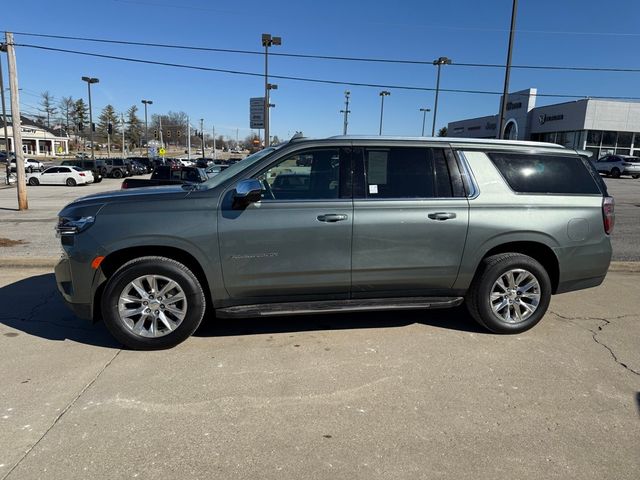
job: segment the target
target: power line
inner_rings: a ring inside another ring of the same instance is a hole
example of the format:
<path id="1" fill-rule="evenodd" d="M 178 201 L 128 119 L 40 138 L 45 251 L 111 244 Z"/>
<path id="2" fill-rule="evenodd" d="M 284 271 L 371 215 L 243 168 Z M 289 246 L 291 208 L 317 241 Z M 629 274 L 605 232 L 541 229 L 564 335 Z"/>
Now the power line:
<path id="1" fill-rule="evenodd" d="M 263 74 L 259 73 L 183 64 L 155 61 L 136 58 L 118 56 L 87 52 L 28 44 L 15 44 L 15 46 L 65 53 L 137 63 L 213 72 L 262 78 Z M 320 79 L 280 75 L 270 75 L 272 78 L 312 83 L 364 87 L 417 91 L 435 92 L 436 88 L 414 86 L 368 83 Z M 537 97 L 564 98 L 573 98 L 577 99 L 592 98 L 619 100 L 640 100 L 640 97 L 614 96 L 591 96 L 567 94 L 550 94 L 538 93 Z M 493 91 L 458 89 L 448 89 L 440 88 L 440 92 L 492 95 L 502 95 L 501 92 Z"/>
<path id="2" fill-rule="evenodd" d="M 210 52 L 242 54 L 247 55 L 264 55 L 263 51 L 250 50 L 217 48 L 185 45 L 143 42 L 97 38 L 34 33 L 28 32 L 13 32 L 17 35 L 64 40 L 69 40 L 99 43 L 160 48 Z M 341 61 L 417 65 L 433 65 L 432 61 L 421 60 L 366 57 L 340 56 L 274 52 L 269 55 L 283 57 Z M 618 73 L 640 73 L 640 68 L 571 66 L 535 65 L 523 65 L 517 64 L 510 67 L 514 69 L 529 69 L 559 71 L 613 72 Z M 504 64 L 460 62 L 453 62 L 452 66 L 482 68 L 505 68 Z"/>

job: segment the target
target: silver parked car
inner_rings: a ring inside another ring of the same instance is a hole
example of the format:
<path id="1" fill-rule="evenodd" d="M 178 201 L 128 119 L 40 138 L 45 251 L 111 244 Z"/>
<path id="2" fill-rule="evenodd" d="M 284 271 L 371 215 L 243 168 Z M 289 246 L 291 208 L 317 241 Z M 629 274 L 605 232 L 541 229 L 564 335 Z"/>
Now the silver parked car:
<path id="1" fill-rule="evenodd" d="M 622 175 L 628 175 L 635 179 L 640 178 L 640 158 L 626 155 L 606 155 L 597 160 L 594 164 L 598 172 L 614 178 L 618 178 Z"/>
<path id="2" fill-rule="evenodd" d="M 59 214 L 58 229 L 65 254 L 55 269 L 58 289 L 69 306 L 81 317 L 104 320 L 111 333 L 130 349 L 154 349 L 171 347 L 191 336 L 209 310 L 218 318 L 453 307 L 465 303 L 472 317 L 493 333 L 520 333 L 536 325 L 546 313 L 552 295 L 597 286 L 604 280 L 611 258 L 610 236 L 614 222 L 614 202 L 592 164 L 576 151 L 546 143 L 445 138 L 435 139 L 342 136 L 319 140 L 300 139 L 256 153 L 200 184 L 137 189 L 86 196 L 66 206 Z"/>

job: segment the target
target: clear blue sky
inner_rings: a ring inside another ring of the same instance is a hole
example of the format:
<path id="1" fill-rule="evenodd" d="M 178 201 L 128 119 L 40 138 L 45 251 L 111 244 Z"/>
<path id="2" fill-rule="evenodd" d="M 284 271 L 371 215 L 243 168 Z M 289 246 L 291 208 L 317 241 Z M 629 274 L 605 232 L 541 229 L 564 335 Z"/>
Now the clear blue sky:
<path id="1" fill-rule="evenodd" d="M 429 60 L 445 55 L 458 62 L 505 63 L 512 0 L 403 1 L 391 2 L 298 0 L 294 2 L 215 2 L 204 0 L 107 0 L 95 1 L 5 0 L 0 26 L 4 30 L 251 50 L 260 50 L 260 34 L 267 31 L 284 39 L 277 52 Z M 217 133 L 234 136 L 237 127 L 242 138 L 248 134 L 249 97 L 263 95 L 262 78 L 136 64 L 21 48 L 17 52 L 22 108 L 32 113 L 39 104 L 39 93 L 47 89 L 55 96 L 86 97 L 86 84 L 79 80 L 84 75 L 99 77 L 100 83 L 93 88 L 94 112 L 111 102 L 119 113 L 144 98 L 153 99 L 152 112 L 185 111 L 194 120 L 204 118 L 208 132 L 215 123 Z M 640 2 L 629 0 L 520 0 L 513 64 L 640 67 Z M 347 88 L 352 91 L 349 134 L 372 134 L 378 131 L 380 104 L 377 88 L 320 85 L 274 79 L 280 88 L 273 94 L 272 133 L 284 139 L 299 129 L 309 136 L 320 137 L 342 133 L 343 92 Z M 435 67 L 270 57 L 270 72 L 275 74 L 393 85 L 435 86 Z M 510 91 L 536 86 L 541 93 L 640 97 L 640 73 L 596 73 L 513 70 Z M 264 69 L 262 56 L 132 47 L 16 36 L 17 42 L 162 61 L 261 73 Z M 433 93 L 391 89 L 392 95 L 385 100 L 384 134 L 419 135 L 422 119 L 419 107 L 433 107 Z M 441 93 L 437 128 L 452 120 L 497 113 L 499 96 Z M 450 66 L 443 69 L 441 88 L 502 91 L 504 70 Z M 565 99 L 538 99 L 538 105 L 565 101 Z"/>

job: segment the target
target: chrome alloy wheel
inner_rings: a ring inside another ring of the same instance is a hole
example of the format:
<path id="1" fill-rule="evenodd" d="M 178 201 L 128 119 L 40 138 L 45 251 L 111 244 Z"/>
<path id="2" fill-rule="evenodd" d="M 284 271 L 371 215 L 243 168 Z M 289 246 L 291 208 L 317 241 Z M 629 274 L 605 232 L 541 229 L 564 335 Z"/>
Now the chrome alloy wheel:
<path id="1" fill-rule="evenodd" d="M 144 275 L 127 284 L 120 294 L 118 304 L 118 311 L 121 321 L 131 332 L 142 337 L 153 338 L 161 337 L 172 332 L 183 322 L 187 312 L 187 301 L 183 289 L 174 281 L 166 277 L 158 275 Z"/>
<path id="2" fill-rule="evenodd" d="M 493 285 L 490 294 L 490 300 L 492 311 L 502 320 L 508 323 L 518 323 L 526 320 L 536 311 L 540 301 L 541 295 L 540 285 L 536 277 L 529 271 L 522 269 L 513 269 L 506 272 L 499 277 Z"/>

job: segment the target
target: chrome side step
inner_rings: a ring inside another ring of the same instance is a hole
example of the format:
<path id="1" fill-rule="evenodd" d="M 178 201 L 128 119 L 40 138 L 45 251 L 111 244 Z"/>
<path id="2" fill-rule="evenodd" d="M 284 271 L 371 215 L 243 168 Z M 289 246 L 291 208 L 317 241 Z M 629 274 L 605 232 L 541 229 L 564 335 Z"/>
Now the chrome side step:
<path id="1" fill-rule="evenodd" d="M 276 303 L 245 305 L 222 308 L 216 310 L 216 315 L 221 318 L 238 318 L 317 314 L 396 310 L 449 308 L 459 306 L 463 301 L 463 297 L 413 297 L 408 298 L 358 299 L 302 302 Z"/>

